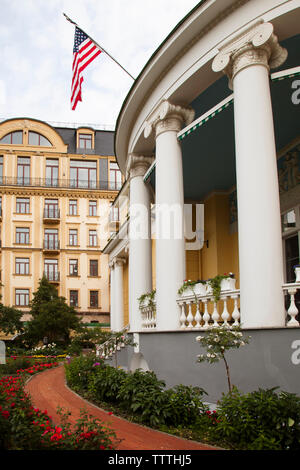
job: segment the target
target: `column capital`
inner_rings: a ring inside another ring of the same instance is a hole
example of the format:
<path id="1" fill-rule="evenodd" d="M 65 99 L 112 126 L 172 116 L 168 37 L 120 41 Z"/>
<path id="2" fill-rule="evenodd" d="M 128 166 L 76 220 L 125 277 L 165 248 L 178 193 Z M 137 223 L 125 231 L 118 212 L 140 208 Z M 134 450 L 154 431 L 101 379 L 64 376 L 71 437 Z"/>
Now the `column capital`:
<path id="1" fill-rule="evenodd" d="M 219 52 L 215 57 L 212 64 L 213 71 L 218 72 L 222 71 L 229 77 L 229 88 L 233 90 L 233 80 L 238 72 L 252 65 L 262 65 L 268 69 L 278 67 L 283 64 L 287 57 L 287 50 L 279 45 L 277 36 L 274 33 L 274 28 L 272 24 L 268 22 L 264 22 L 260 22 L 248 29 L 231 41 L 222 47 Z"/>
<path id="2" fill-rule="evenodd" d="M 117 257 L 114 259 L 115 265 L 119 266 L 123 266 L 126 262 L 126 259 L 119 257 Z"/>
<path id="3" fill-rule="evenodd" d="M 145 138 L 148 138 L 154 130 L 157 136 L 162 133 L 168 131 L 174 131 L 179 132 L 184 122 L 187 124 L 191 123 L 193 121 L 195 113 L 193 109 L 175 105 L 164 99 L 160 104 L 152 113 L 149 118 L 146 122 L 144 130 L 144 134 Z"/>
<path id="4" fill-rule="evenodd" d="M 126 171 L 126 178 L 130 177 L 130 178 L 138 176 L 144 176 L 144 175 L 154 160 L 154 157 L 144 156 L 139 155 L 135 154 L 130 154 L 128 157 Z"/>

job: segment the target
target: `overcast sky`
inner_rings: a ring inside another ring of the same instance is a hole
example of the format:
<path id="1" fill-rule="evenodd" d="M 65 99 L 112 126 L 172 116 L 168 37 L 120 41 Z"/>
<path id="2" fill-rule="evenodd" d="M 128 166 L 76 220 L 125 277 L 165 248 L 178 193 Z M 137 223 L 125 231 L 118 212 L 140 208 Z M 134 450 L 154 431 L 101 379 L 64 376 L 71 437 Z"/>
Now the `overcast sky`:
<path id="1" fill-rule="evenodd" d="M 200 0 L 0 0 L 1 11 L 0 24 L 0 61 L 1 65 L 0 88 L 0 118 L 19 117 L 30 117 L 50 122 L 85 123 L 101 125 L 114 126 L 122 104 L 133 82 L 128 75 L 103 53 L 85 70 L 82 93 L 83 101 L 78 103 L 76 110 L 72 111 L 70 105 L 70 94 L 74 33 L 74 26 L 65 19 L 63 11 L 101 45 L 132 75 L 136 78 L 152 54 L 178 22 L 197 4 Z"/>

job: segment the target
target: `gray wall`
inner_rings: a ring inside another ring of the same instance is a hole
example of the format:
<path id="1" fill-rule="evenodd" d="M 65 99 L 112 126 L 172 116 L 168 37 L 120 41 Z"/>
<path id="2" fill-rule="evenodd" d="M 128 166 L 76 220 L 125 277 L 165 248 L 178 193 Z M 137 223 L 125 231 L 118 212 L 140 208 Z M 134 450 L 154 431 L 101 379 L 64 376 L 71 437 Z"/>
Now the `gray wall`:
<path id="1" fill-rule="evenodd" d="M 215 404 L 222 394 L 228 392 L 227 378 L 223 361 L 215 364 L 201 363 L 196 362 L 197 355 L 205 352 L 194 338 L 206 332 L 172 332 L 164 333 L 153 332 L 139 334 L 140 354 L 135 353 L 132 347 L 124 349 L 118 353 L 118 364 L 130 370 L 138 367 L 153 370 L 159 378 L 165 380 L 167 388 L 180 383 L 188 385 L 201 386 L 208 394 L 207 400 Z M 300 329 L 285 329 L 259 330 L 250 330 L 244 331 L 245 336 L 251 336 L 250 343 L 239 349 L 228 352 L 227 357 L 230 369 L 232 383 L 238 387 L 243 393 L 263 388 L 278 387 L 282 390 L 300 395 Z"/>

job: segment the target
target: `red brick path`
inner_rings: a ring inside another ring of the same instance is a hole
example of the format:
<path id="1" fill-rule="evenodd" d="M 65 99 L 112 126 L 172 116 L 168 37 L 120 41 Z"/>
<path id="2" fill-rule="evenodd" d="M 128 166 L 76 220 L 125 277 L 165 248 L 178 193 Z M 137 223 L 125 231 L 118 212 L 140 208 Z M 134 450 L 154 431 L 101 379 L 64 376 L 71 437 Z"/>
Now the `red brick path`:
<path id="1" fill-rule="evenodd" d="M 55 424 L 60 424 L 60 418 L 56 411 L 59 406 L 71 412 L 70 421 L 75 423 L 80 414 L 80 409 L 86 408 L 87 412 L 97 418 L 101 419 L 109 428 L 114 430 L 118 438 L 122 440 L 118 447 L 119 450 L 217 450 L 216 448 L 203 444 L 179 438 L 129 422 L 122 418 L 109 414 L 105 411 L 89 403 L 70 390 L 66 385 L 63 365 L 33 376 L 26 386 L 26 392 L 30 394 L 34 406 L 42 410 L 47 410 L 49 416 L 51 416 Z"/>

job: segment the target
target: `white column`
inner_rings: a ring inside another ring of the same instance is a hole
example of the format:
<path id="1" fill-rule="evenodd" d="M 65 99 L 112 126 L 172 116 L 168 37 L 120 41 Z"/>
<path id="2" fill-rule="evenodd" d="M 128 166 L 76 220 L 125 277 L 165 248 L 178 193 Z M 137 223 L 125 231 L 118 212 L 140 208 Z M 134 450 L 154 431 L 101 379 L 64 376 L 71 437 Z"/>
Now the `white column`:
<path id="1" fill-rule="evenodd" d="M 116 327 L 116 321 L 115 300 L 115 271 L 114 262 L 109 263 L 110 269 L 110 325 L 111 331 L 115 331 Z"/>
<path id="2" fill-rule="evenodd" d="M 239 253 L 241 302 L 241 323 L 243 328 L 260 327 L 282 327 L 285 323 L 284 303 L 282 286 L 283 282 L 283 265 L 279 193 L 276 152 L 269 82 L 269 67 L 276 67 L 283 63 L 287 55 L 285 50 L 281 48 L 273 31 L 273 26 L 269 23 L 261 23 L 246 32 L 222 50 L 214 60 L 213 68 L 216 72 L 222 70 L 228 74 L 234 93 L 234 113 L 236 156 L 237 195 L 238 207 Z"/>
<path id="3" fill-rule="evenodd" d="M 114 272 L 115 294 L 115 301 L 114 299 L 115 307 L 115 331 L 121 331 L 124 325 L 124 313 L 123 290 L 123 265 L 125 260 L 121 258 L 116 258 L 115 263 Z"/>
<path id="4" fill-rule="evenodd" d="M 151 215 L 150 196 L 149 191 L 143 179 L 144 176 L 152 161 L 152 158 L 133 155 L 130 154 L 127 167 L 127 172 L 130 177 L 129 242 L 129 315 L 130 331 L 137 332 L 141 330 L 141 314 L 138 299 L 141 295 L 152 291 L 152 266 Z"/>
<path id="5" fill-rule="evenodd" d="M 176 135 L 182 127 L 183 123 L 192 121 L 194 114 L 192 110 L 183 108 L 164 101 L 153 114 L 148 121 L 145 130 L 146 139 L 154 129 L 156 138 L 156 176 L 155 187 L 156 197 L 155 213 L 156 265 L 156 317 L 157 330 L 176 330 L 180 328 L 180 310 L 177 304 L 178 290 L 186 276 L 185 257 L 184 222 L 184 200 L 182 158 L 181 148 Z"/>

